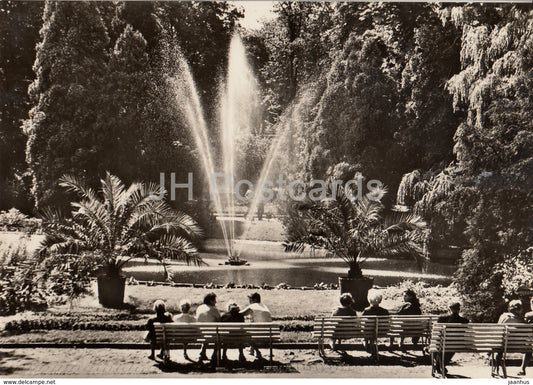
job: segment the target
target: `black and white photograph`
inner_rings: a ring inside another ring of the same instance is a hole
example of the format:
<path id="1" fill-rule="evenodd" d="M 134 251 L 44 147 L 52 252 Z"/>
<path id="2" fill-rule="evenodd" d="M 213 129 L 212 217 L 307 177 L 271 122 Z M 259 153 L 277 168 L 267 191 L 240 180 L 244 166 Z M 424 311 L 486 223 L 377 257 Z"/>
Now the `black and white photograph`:
<path id="1" fill-rule="evenodd" d="M 475 379 L 512 384 L 529 384 L 533 369 L 533 2 L 345 1 L 124 1 L 0 0 L 0 376 L 5 384 L 63 384 L 88 379 L 121 380 L 243 378 L 357 379 L 365 381 L 419 379 Z"/>

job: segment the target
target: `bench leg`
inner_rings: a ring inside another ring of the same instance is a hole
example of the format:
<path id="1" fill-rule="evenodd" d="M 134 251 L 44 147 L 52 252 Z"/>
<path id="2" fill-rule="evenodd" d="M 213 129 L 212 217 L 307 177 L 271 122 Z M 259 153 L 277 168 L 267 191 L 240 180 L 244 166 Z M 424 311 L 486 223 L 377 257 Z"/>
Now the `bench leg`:
<path id="1" fill-rule="evenodd" d="M 441 361 L 441 372 L 442 378 L 446 378 L 447 377 L 446 368 L 446 357 L 444 351 L 442 352 Z"/>
<path id="2" fill-rule="evenodd" d="M 491 353 L 491 363 L 492 361 L 491 370 L 491 376 L 494 377 L 499 376 L 499 370 L 501 366 L 502 372 L 502 377 L 507 379 L 507 375 L 506 360 L 505 354 L 499 353 Z"/>
<path id="3" fill-rule="evenodd" d="M 501 364 L 502 368 L 503 378 L 507 378 L 506 358 L 506 354 L 504 353 L 501 360 Z"/>

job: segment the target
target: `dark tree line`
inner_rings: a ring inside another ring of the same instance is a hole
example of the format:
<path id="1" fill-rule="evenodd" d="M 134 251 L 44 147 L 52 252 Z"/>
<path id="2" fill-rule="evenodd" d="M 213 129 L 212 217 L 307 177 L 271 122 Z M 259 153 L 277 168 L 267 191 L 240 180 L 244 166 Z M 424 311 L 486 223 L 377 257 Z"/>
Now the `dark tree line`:
<path id="1" fill-rule="evenodd" d="M 250 45 L 261 48 L 258 67 L 264 87 L 264 101 L 274 130 L 289 129 L 278 168 L 308 180 L 343 175 L 350 178 L 355 172 L 383 181 L 400 203 L 423 215 L 431 224 L 430 251 L 453 246 L 463 250 L 455 280 L 467 298 L 470 310 L 481 318 L 493 317 L 504 308 L 504 299 L 517 295 L 516 290 L 520 284 L 530 285 L 533 276 L 528 269 L 512 277 L 505 271 L 521 271 L 519 266 L 531 266 L 532 205 L 531 184 L 533 149 L 533 112 L 531 94 L 533 59 L 533 13 L 531 5 L 496 4 L 453 5 L 389 3 L 344 3 L 336 4 L 283 2 L 277 6 L 278 17 L 260 31 L 260 46 L 255 35 Z"/>
<path id="2" fill-rule="evenodd" d="M 425 216 L 431 226 L 431 250 L 454 245 L 463 250 L 456 281 L 471 301 L 496 313 L 504 295 L 512 295 L 510 287 L 527 276 L 516 278 L 511 286 L 501 267 L 510 260 L 531 264 L 531 232 L 532 121 L 533 20 L 531 5 L 503 4 L 472 4 L 281 2 L 275 4 L 276 17 L 254 31 L 240 30 L 261 88 L 261 118 L 243 152 L 247 179 L 257 178 L 274 136 L 283 132 L 276 168 L 291 176 L 308 180 L 339 175 L 349 178 L 357 172 L 385 183 L 389 189 L 386 204 L 400 203 Z M 160 172 L 177 172 L 179 181 L 198 168 L 197 154 L 169 83 L 165 81 L 175 68 L 173 48 L 178 47 L 189 62 L 204 104 L 214 149 L 220 143 L 217 132 L 219 81 L 225 70 L 229 41 L 243 14 L 224 2 L 32 2 L 6 1 L 0 2 L 0 78 L 1 82 L 0 141 L 0 210 L 15 206 L 27 212 L 44 205 L 65 203 L 56 182 L 63 173 L 77 174 L 94 186 L 107 169 L 128 184 L 133 180 L 158 181 Z"/>
<path id="3" fill-rule="evenodd" d="M 210 119 L 215 120 L 217 80 L 224 71 L 227 50 L 231 34 L 241 13 L 226 3 L 142 2 L 6 2 L 1 3 L 2 30 L 1 52 L 2 102 L 0 138 L 2 160 L 0 173 L 1 209 L 17 206 L 27 212 L 52 204 L 63 205 L 68 201 L 57 185 L 58 178 L 65 173 L 73 173 L 85 179 L 89 185 L 96 185 L 106 169 L 117 175 L 127 183 L 137 180 L 159 181 L 159 172 L 176 172 L 178 181 L 186 181 L 187 173 L 196 170 L 195 151 L 192 147 L 188 132 L 178 111 L 178 103 L 164 78 L 172 75 L 172 50 L 179 49 L 189 61 Z"/>

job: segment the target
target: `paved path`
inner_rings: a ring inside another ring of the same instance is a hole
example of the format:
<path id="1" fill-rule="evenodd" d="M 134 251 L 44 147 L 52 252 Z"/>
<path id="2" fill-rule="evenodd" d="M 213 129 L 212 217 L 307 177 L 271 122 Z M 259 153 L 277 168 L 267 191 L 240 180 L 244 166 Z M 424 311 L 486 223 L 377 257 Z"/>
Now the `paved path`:
<path id="1" fill-rule="evenodd" d="M 0 349 L 0 375 L 22 378 L 33 377 L 49 377 L 53 378 L 64 377 L 102 377 L 106 378 L 117 377 L 209 377 L 215 374 L 207 365 L 201 367 L 185 360 L 181 351 L 172 351 L 173 366 L 162 368 L 161 363 L 148 360 L 148 350 L 94 349 L 25 349 Z M 281 365 L 272 369 L 267 367 L 261 369 L 252 363 L 247 364 L 247 368 L 237 367 L 232 370 L 220 368 L 216 371 L 216 377 L 352 377 L 363 378 L 431 378 L 430 367 L 426 358 L 414 356 L 384 353 L 379 365 L 372 364 L 364 354 L 355 352 L 350 361 L 326 365 L 317 356 L 315 351 L 275 351 L 275 358 Z M 450 365 L 449 374 L 462 378 L 490 378 L 490 369 L 484 358 L 468 356 L 459 365 Z M 517 371 L 518 367 L 509 367 L 509 373 L 512 378 Z M 198 355 L 198 350 L 192 350 L 188 354 L 195 359 Z M 228 352 L 230 360 L 236 359 L 236 352 Z M 247 356 L 249 361 L 253 361 L 253 357 Z M 533 373 L 532 369 L 528 377 Z"/>

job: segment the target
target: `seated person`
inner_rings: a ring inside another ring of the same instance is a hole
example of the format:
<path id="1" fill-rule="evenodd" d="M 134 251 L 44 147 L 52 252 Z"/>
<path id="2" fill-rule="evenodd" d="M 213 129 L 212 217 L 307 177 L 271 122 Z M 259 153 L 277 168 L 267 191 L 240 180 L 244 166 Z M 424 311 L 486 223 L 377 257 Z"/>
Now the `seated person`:
<path id="1" fill-rule="evenodd" d="M 368 295 L 368 299 L 370 306 L 364 309 L 362 315 L 365 316 L 389 316 L 389 311 L 379 306 L 382 300 L 382 296 L 379 292 L 374 290 L 375 291 L 370 291 Z M 376 342 L 374 339 L 365 339 L 365 346 L 368 352 L 372 353 L 375 357 L 377 355 Z"/>
<path id="2" fill-rule="evenodd" d="M 261 298 L 260 294 L 256 292 L 252 294 L 248 297 L 251 304 L 241 311 L 240 314 L 245 317 L 250 316 L 252 322 L 272 322 L 271 313 L 267 306 L 261 303 Z"/>
<path id="3" fill-rule="evenodd" d="M 189 312 L 191 308 L 191 301 L 187 299 L 183 299 L 179 304 L 179 308 L 181 312 L 180 314 L 174 317 L 174 321 L 178 323 L 196 323 L 196 319 L 193 315 L 189 314 Z M 184 347 L 184 355 L 185 359 L 190 360 L 187 353 L 187 345 L 185 342 Z"/>
<path id="4" fill-rule="evenodd" d="M 221 322 L 239 322 L 244 323 L 244 316 L 240 313 L 240 309 L 238 305 L 237 305 L 235 301 L 229 301 L 227 307 L 227 312 L 221 315 Z M 239 346 L 239 361 L 244 362 L 246 361 L 243 351 L 243 346 Z M 223 349 L 222 359 L 227 361 L 227 350 L 225 346 Z"/>
<path id="5" fill-rule="evenodd" d="M 148 331 L 146 338 L 146 340 L 150 342 L 151 352 L 150 356 L 147 358 L 154 360 L 155 358 L 156 340 L 156 336 L 155 332 L 154 323 L 167 323 L 172 322 L 172 316 L 166 312 L 165 303 L 161 300 L 157 300 L 154 304 L 153 309 L 156 314 L 156 317 L 150 318 L 146 324 L 146 328 Z M 162 348 L 158 356 L 159 358 L 163 358 L 163 350 Z"/>
<path id="6" fill-rule="evenodd" d="M 469 320 L 461 316 L 460 315 L 460 304 L 457 302 L 452 302 L 449 306 L 450 313 L 446 315 L 440 316 L 437 321 L 439 323 L 460 323 L 464 324 L 469 323 Z M 436 371 L 441 374 L 442 358 L 442 354 L 436 354 Z M 453 352 L 444 352 L 444 364 L 446 365 L 450 362 L 453 357 L 455 353 Z"/>
<path id="7" fill-rule="evenodd" d="M 499 324 L 518 323 L 525 323 L 522 313 L 522 302 L 519 300 L 511 300 L 508 306 L 508 312 L 503 313 L 499 318 L 498 322 Z M 521 368 L 517 375 L 525 375 L 527 363 L 530 356 L 528 353 L 525 353 L 523 357 Z M 497 353 L 496 358 L 497 370 L 499 373 L 499 367 L 502 366 L 502 370 L 504 371 L 504 375 L 506 375 L 504 367 L 501 363 L 502 355 L 501 353 Z"/>
<path id="8" fill-rule="evenodd" d="M 370 291 L 368 297 L 368 301 L 369 299 L 370 306 L 364 309 L 362 315 L 366 315 L 385 316 L 389 315 L 389 311 L 379 306 L 382 300 L 382 295 L 378 293 L 380 292 L 374 291 Z"/>
<path id="9" fill-rule="evenodd" d="M 404 298 L 403 296 L 404 303 L 400 309 L 397 314 L 400 315 L 422 315 L 421 307 L 420 303 L 415 292 L 411 289 L 407 289 L 404 293 Z M 419 337 L 412 337 L 412 344 L 418 344 Z M 394 343 L 394 338 L 391 338 L 390 341 L 391 347 Z M 403 338 L 400 338 L 400 346 L 404 345 L 403 344 Z"/>
<path id="10" fill-rule="evenodd" d="M 197 322 L 220 322 L 220 314 L 216 307 L 216 293 L 209 293 L 204 297 L 203 304 L 198 307 L 196 312 L 196 316 Z M 201 350 L 199 358 L 200 361 L 207 360 L 206 352 L 207 348 L 207 344 L 203 344 Z M 216 357 L 216 348 L 213 353 L 213 357 Z"/>
<path id="11" fill-rule="evenodd" d="M 251 322 L 272 322 L 272 318 L 271 313 L 267 306 L 261 303 L 261 298 L 260 294 L 256 292 L 249 296 L 250 305 L 240 312 L 243 317 L 250 316 Z M 259 359 L 263 358 L 260 352 L 255 346 L 251 346 L 250 352 L 253 356 L 254 352 L 255 352 L 257 358 Z"/>
<path id="12" fill-rule="evenodd" d="M 354 317 L 358 315 L 353 307 L 354 301 L 352 295 L 349 293 L 343 293 L 340 298 L 340 304 L 342 305 L 333 311 L 332 316 L 350 316 Z M 336 351 L 336 344 L 340 344 L 341 340 L 334 340 L 334 338 L 331 342 L 332 349 Z"/>
<path id="13" fill-rule="evenodd" d="M 357 316 L 357 314 L 354 308 L 353 307 L 354 301 L 352 295 L 349 293 L 343 293 L 340 298 L 340 302 L 341 306 L 337 308 L 337 309 L 333 311 L 332 316 Z"/>

